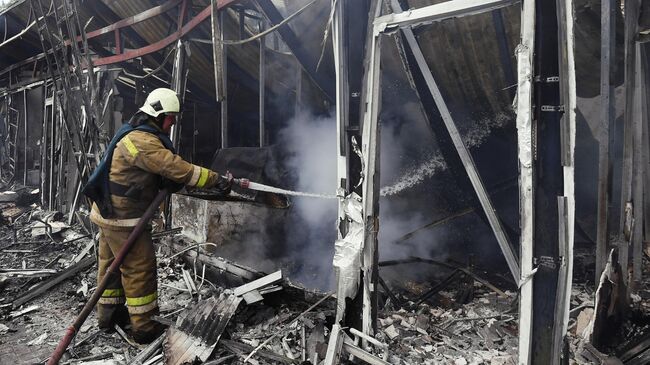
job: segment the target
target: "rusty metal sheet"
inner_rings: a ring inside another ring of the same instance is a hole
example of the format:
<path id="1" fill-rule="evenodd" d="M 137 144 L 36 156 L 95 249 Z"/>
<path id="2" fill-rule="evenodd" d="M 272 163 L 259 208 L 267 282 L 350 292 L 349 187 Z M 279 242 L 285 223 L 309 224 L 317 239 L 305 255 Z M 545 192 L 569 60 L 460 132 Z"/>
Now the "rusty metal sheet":
<path id="1" fill-rule="evenodd" d="M 211 5 L 205 8 L 176 32 L 156 42 L 144 47 L 137 49 L 128 51 L 121 54 L 99 58 L 93 60 L 93 65 L 97 66 L 115 63 L 124 61 L 145 55 L 159 50 L 167 46 L 181 37 L 186 34 L 208 17 L 211 13 Z M 228 5 L 229 5 L 236 0 L 218 2 L 219 9 Z"/>

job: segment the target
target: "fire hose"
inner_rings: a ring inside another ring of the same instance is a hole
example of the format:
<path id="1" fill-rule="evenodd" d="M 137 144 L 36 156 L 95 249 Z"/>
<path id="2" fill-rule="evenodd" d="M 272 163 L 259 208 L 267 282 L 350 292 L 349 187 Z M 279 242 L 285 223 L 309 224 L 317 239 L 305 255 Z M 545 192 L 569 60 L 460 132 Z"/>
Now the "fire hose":
<path id="1" fill-rule="evenodd" d="M 47 362 L 48 365 L 54 365 L 58 364 L 70 343 L 85 321 L 92 311 L 107 286 L 109 281 L 115 276 L 120 274 L 119 267 L 135 242 L 143 232 L 154 213 L 168 194 L 167 190 L 163 188 L 154 199 L 138 222 L 130 234 L 108 269 L 103 279 L 98 285 L 93 294 L 84 307 L 74 322 L 67 330 Z M 237 185 L 244 189 L 250 189 L 292 195 L 316 197 L 321 198 L 336 198 L 335 195 L 316 194 L 297 192 L 281 189 L 254 182 L 244 178 L 233 178 L 231 174 L 227 173 L 227 178 L 231 184 Z"/>
<path id="2" fill-rule="evenodd" d="M 87 302 L 72 325 L 67 330 L 47 362 L 48 365 L 54 365 L 58 364 L 70 343 L 85 321 L 92 311 L 108 284 L 109 280 L 113 279 L 115 275 L 120 275 L 119 269 L 121 264 L 133 245 L 142 233 L 156 210 L 160 205 L 168 194 L 168 190 L 162 189 L 157 195 L 147 209 L 130 234 L 108 269 L 103 279 L 98 285 L 92 296 Z"/>

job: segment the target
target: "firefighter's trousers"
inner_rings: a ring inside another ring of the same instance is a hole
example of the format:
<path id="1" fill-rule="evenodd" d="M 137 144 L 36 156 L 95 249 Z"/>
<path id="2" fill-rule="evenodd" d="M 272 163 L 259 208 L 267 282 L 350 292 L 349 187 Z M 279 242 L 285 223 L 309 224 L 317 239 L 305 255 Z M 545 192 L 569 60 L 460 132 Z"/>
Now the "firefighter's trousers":
<path id="1" fill-rule="evenodd" d="M 156 262 L 155 252 L 150 231 L 146 230 L 140 236 L 127 254 L 120 268 L 121 275 L 115 275 L 102 294 L 97 306 L 98 321 L 100 325 L 110 323 L 114 320 L 113 316 L 126 304 L 133 331 L 143 333 L 154 331 L 155 323 L 151 320 L 152 316 L 158 314 Z M 130 233 L 129 231 L 100 228 L 99 253 L 98 283 L 102 280 L 108 268 L 123 245 Z"/>

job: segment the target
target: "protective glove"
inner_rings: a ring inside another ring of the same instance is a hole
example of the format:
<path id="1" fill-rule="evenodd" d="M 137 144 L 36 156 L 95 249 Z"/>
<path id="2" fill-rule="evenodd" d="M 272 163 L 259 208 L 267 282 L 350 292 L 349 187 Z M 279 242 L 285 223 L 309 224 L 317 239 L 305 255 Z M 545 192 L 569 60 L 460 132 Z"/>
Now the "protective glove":
<path id="1" fill-rule="evenodd" d="M 227 174 L 220 174 L 217 179 L 217 181 L 214 187 L 218 191 L 225 196 L 225 195 L 229 195 L 231 191 L 233 182 L 233 176 L 229 171 L 225 173 Z"/>

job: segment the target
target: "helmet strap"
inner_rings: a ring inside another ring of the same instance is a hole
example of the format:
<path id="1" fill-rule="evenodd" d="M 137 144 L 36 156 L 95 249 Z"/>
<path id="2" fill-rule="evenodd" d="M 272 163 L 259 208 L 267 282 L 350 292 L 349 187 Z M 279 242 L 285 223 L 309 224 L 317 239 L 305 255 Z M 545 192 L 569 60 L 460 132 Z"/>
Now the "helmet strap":
<path id="1" fill-rule="evenodd" d="M 134 127 L 136 127 L 145 123 L 150 117 L 149 115 L 141 111 L 137 111 L 130 119 L 128 123 Z"/>

